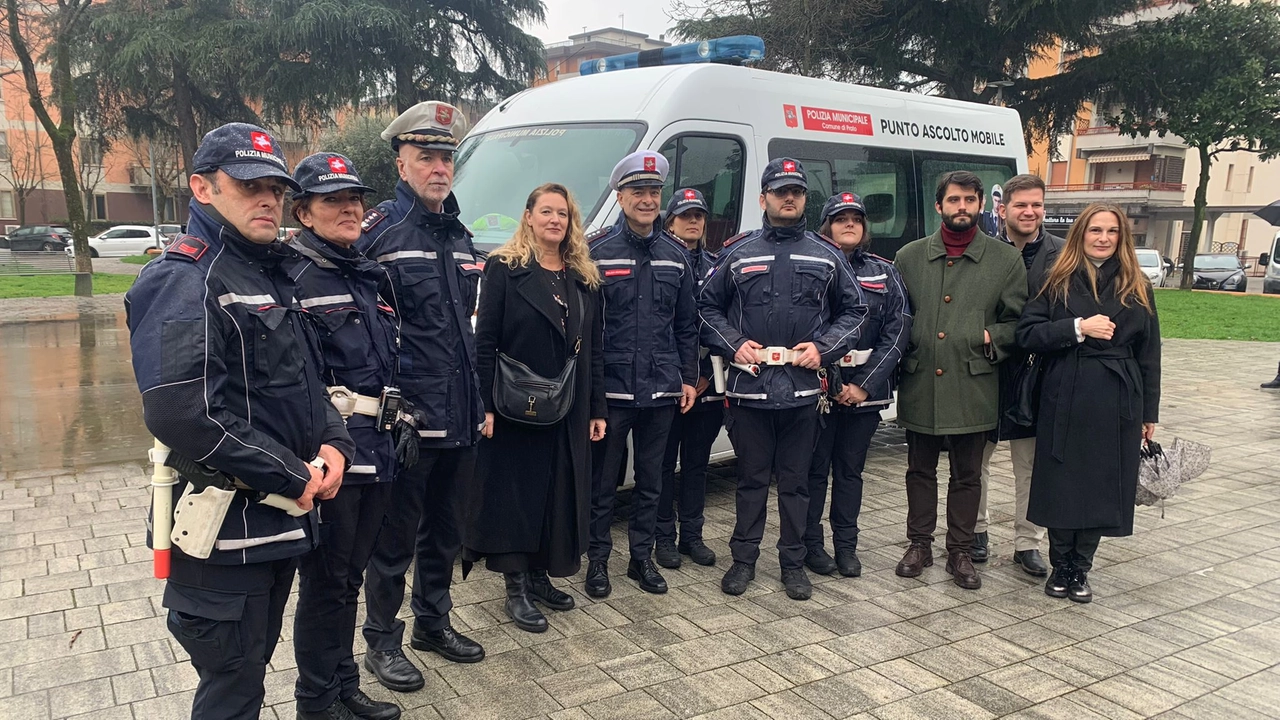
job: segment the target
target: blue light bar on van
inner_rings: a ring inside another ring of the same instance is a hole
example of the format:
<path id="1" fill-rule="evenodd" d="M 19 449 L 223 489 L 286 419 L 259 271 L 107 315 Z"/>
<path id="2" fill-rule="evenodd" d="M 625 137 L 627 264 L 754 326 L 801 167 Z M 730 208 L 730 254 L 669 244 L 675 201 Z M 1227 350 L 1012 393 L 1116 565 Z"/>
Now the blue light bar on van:
<path id="1" fill-rule="evenodd" d="M 582 63 L 580 70 L 581 76 L 634 68 L 712 62 L 735 64 L 759 61 L 764 57 L 764 41 L 758 36 L 741 35 L 721 38 L 699 42 L 612 56 Z"/>

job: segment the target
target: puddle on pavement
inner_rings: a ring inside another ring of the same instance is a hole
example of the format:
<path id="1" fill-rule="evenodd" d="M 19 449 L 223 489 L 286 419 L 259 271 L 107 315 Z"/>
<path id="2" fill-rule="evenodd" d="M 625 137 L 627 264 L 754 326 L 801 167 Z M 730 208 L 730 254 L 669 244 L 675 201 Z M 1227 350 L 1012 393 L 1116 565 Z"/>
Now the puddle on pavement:
<path id="1" fill-rule="evenodd" d="M 64 468 L 125 461 L 144 461 L 151 439 L 143 424 L 140 398 L 133 375 L 124 310 L 114 313 L 84 313 L 26 322 L 0 323 L 0 470 L 10 471 Z"/>

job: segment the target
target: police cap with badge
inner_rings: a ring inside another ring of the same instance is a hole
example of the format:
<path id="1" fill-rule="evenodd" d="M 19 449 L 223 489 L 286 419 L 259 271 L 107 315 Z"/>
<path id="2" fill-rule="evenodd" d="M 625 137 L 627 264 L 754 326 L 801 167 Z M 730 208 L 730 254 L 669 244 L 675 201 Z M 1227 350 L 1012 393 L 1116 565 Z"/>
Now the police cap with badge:
<path id="1" fill-rule="evenodd" d="M 381 134 L 382 140 L 391 142 L 393 150 L 398 151 L 401 145 L 407 143 L 421 148 L 454 151 L 468 131 L 467 121 L 461 110 L 450 104 L 438 101 L 420 102 L 397 116 Z"/>
<path id="2" fill-rule="evenodd" d="M 675 191 L 665 211 L 665 215 L 668 220 L 691 210 L 697 210 L 709 215 L 709 211 L 702 192 L 692 188 L 683 188 Z"/>
<path id="3" fill-rule="evenodd" d="M 299 190 L 298 184 L 288 172 L 287 163 L 278 141 L 262 127 L 246 123 L 229 123 L 213 130 L 205 135 L 193 158 L 193 174 L 203 174 L 221 170 L 234 179 L 245 181 L 271 177 L 279 179 L 295 190 Z"/>
<path id="4" fill-rule="evenodd" d="M 364 185 L 358 175 L 354 164 L 344 155 L 328 152 L 321 152 L 306 156 L 295 168 L 294 179 L 298 188 L 291 197 L 296 200 L 309 195 L 321 195 L 349 189 L 364 193 L 373 192 L 373 188 Z"/>
<path id="5" fill-rule="evenodd" d="M 785 157 L 771 160 L 766 166 L 761 179 L 762 192 L 776 190 L 783 187 L 794 186 L 807 190 L 808 186 L 803 167 L 799 161 Z"/>
<path id="6" fill-rule="evenodd" d="M 828 221 L 840 213 L 849 210 L 855 211 L 865 217 L 866 211 L 864 203 L 857 194 L 848 192 L 833 194 L 823 206 L 820 218 L 820 222 Z"/>
<path id="7" fill-rule="evenodd" d="M 611 173 L 610 186 L 617 191 L 625 188 L 660 187 L 664 185 L 669 166 L 667 159 L 662 155 L 650 150 L 640 150 L 627 155 L 619 161 Z"/>

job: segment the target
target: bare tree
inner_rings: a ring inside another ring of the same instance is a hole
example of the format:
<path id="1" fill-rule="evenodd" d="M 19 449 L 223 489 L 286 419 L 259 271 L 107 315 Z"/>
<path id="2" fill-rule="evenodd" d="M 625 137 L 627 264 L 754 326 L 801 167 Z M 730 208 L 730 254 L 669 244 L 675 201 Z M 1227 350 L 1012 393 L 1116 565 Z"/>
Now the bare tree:
<path id="1" fill-rule="evenodd" d="M 128 143 L 132 157 L 133 166 L 146 171 L 150 177 L 154 177 L 157 196 L 158 215 L 155 222 L 164 222 L 166 201 L 171 198 L 179 198 L 182 194 L 182 187 L 178 182 L 183 176 L 182 153 L 180 148 L 174 144 L 145 138 L 137 138 Z"/>
<path id="2" fill-rule="evenodd" d="M 12 125 L 6 135 L 6 145 L 0 160 L 0 178 L 7 182 L 12 189 L 18 225 L 27 225 L 26 214 L 28 201 L 36 190 L 43 189 L 48 178 L 43 166 L 41 152 L 46 143 L 39 130 L 24 130 L 16 134 Z"/>

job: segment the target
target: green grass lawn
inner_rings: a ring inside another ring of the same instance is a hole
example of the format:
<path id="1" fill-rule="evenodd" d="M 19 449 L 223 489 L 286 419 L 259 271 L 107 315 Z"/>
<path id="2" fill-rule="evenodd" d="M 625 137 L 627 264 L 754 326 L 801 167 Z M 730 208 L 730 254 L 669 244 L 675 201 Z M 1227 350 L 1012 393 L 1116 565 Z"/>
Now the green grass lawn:
<path id="1" fill-rule="evenodd" d="M 1280 342 L 1280 297 L 1210 293 L 1163 289 L 1156 292 L 1156 302 L 1160 319 L 1161 335 L 1166 338 L 1266 341 Z"/>
<path id="2" fill-rule="evenodd" d="M 120 261 L 127 264 L 144 265 L 159 256 L 159 254 L 153 255 L 143 254 L 141 255 L 128 256 L 120 258 Z"/>
<path id="3" fill-rule="evenodd" d="M 0 277 L 0 298 L 41 297 L 66 296 L 74 295 L 74 277 L 68 273 L 60 275 L 12 276 Z M 123 293 L 133 284 L 135 278 L 128 275 L 101 273 L 93 273 L 93 293 L 98 294 Z"/>

